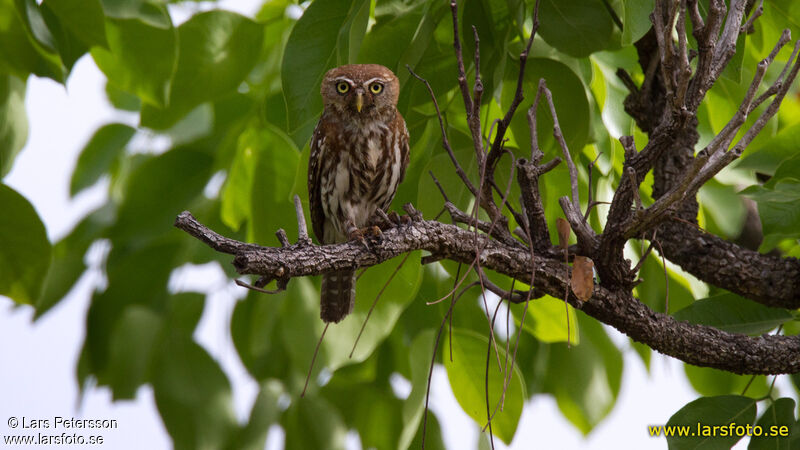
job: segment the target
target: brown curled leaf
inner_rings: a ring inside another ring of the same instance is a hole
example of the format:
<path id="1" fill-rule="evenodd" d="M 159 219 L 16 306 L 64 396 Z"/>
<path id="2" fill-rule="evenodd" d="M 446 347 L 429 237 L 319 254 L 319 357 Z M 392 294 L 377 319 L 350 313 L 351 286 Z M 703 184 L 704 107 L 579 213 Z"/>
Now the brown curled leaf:
<path id="1" fill-rule="evenodd" d="M 582 301 L 586 301 L 590 299 L 592 295 L 594 287 L 593 270 L 593 262 L 590 258 L 583 256 L 575 256 L 573 263 L 573 269 L 571 279 L 571 287 L 576 297 Z"/>

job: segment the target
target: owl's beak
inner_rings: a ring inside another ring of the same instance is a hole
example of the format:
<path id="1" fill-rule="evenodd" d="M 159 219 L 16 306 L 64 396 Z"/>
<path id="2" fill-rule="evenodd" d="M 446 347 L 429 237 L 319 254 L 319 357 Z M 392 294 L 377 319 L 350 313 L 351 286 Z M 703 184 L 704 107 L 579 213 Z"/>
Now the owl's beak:
<path id="1" fill-rule="evenodd" d="M 357 91 L 356 96 L 356 108 L 359 113 L 360 113 L 363 107 L 363 97 L 364 97 L 363 93 Z"/>

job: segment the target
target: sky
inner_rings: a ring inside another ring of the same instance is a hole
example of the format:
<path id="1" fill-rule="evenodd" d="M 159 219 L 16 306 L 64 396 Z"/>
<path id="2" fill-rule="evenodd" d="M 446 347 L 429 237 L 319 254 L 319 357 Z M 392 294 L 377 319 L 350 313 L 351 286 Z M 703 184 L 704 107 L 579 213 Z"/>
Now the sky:
<path id="1" fill-rule="evenodd" d="M 102 432 L 107 449 L 170 448 L 171 442 L 156 410 L 150 386 L 140 387 L 135 400 L 113 402 L 108 388 L 90 388 L 80 397 L 76 377 L 76 364 L 85 334 L 85 318 L 92 290 L 105 281 L 97 267 L 107 249 L 95 244 L 86 257 L 90 268 L 64 300 L 34 324 L 32 307 L 16 307 L 10 299 L 0 297 L 0 437 L 14 433 L 7 425 L 9 418 L 52 419 L 56 416 L 95 419 L 117 419 L 119 428 Z M 105 201 L 107 182 L 102 182 L 71 200 L 68 195 L 69 178 L 80 150 L 99 126 L 115 121 L 137 126 L 137 115 L 114 110 L 107 101 L 103 89 L 105 78 L 87 54 L 76 65 L 65 87 L 51 80 L 29 77 L 26 103 L 30 129 L 28 142 L 4 182 L 30 200 L 45 224 L 51 242 L 65 235 L 85 214 Z M 665 440 L 648 437 L 647 425 L 664 424 L 673 413 L 697 396 L 686 381 L 680 362 L 654 353 L 649 373 L 621 333 L 607 327 L 613 340 L 624 349 L 625 370 L 617 405 L 607 418 L 585 438 L 563 418 L 552 397 L 537 395 L 526 404 L 514 441 L 509 448 L 496 440 L 496 448 L 597 449 L 665 449 Z M 239 361 L 229 333 L 230 318 L 235 302 L 245 294 L 214 264 L 182 268 L 169 280 L 173 290 L 196 289 L 210 293 L 195 338 L 221 365 L 232 382 L 236 411 L 241 421 L 247 417 L 257 392 L 257 385 Z M 441 422 L 446 445 L 452 449 L 475 448 L 479 428 L 460 408 L 451 393 L 443 367 L 435 368 L 430 405 Z M 256 0 L 220 1 L 220 7 L 252 16 L 260 2 Z M 282 449 L 283 431 L 273 427 L 266 448 Z M 189 17 L 186 10 L 172 10 L 179 23 Z M 348 436 L 348 448 L 361 448 L 353 432 Z M 404 383 L 398 381 L 396 392 L 407 395 Z M 155 140 L 139 144 L 165 145 Z M 64 446 L 58 448 L 87 448 Z"/>

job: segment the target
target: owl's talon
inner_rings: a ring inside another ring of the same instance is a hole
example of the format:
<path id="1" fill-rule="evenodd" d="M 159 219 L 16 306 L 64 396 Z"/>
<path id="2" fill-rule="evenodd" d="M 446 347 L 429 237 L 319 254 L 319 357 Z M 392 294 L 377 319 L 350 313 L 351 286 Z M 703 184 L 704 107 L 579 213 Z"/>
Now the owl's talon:
<path id="1" fill-rule="evenodd" d="M 365 234 L 377 239 L 381 238 L 383 233 L 382 232 L 380 228 L 376 225 L 372 225 L 371 227 L 367 227 L 365 230 Z"/>
<path id="2" fill-rule="evenodd" d="M 402 224 L 401 217 L 397 212 L 393 211 L 391 211 L 388 215 L 387 219 L 388 218 L 394 226 L 397 226 Z"/>
<path id="3" fill-rule="evenodd" d="M 353 241 L 357 240 L 364 246 L 366 250 L 370 250 L 370 248 L 361 229 L 354 227 L 352 227 L 348 233 L 349 239 Z"/>
<path id="4" fill-rule="evenodd" d="M 389 219 L 393 227 L 403 226 L 411 224 L 413 221 L 411 217 L 407 215 L 403 216 L 394 211 L 389 213 L 387 218 Z"/>

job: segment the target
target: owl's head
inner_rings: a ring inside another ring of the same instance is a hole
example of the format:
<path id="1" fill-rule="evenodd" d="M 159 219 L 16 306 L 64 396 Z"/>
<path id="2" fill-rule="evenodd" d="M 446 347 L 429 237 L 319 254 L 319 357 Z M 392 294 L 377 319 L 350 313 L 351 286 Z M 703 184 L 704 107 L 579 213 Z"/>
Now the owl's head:
<path id="1" fill-rule="evenodd" d="M 373 64 L 355 64 L 342 66 L 329 70 L 324 77 L 321 86 L 321 93 L 326 111 L 332 109 L 339 113 L 347 114 L 353 117 L 368 117 L 382 115 L 395 109 L 399 93 L 399 80 L 391 70 L 381 65 Z"/>

